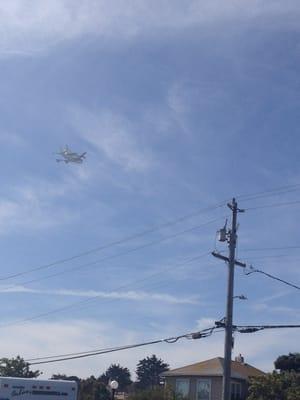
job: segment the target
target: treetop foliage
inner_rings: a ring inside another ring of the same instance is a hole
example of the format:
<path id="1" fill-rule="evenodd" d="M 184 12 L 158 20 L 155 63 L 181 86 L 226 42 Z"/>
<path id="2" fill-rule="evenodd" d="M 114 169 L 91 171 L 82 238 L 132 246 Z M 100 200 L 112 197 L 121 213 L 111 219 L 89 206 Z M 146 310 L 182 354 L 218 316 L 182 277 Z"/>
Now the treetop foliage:
<path id="1" fill-rule="evenodd" d="M 80 381 L 78 397 L 81 400 L 109 400 L 111 399 L 111 395 L 105 384 L 104 384 L 97 379 L 93 376 L 90 376 L 92 377 Z"/>
<path id="2" fill-rule="evenodd" d="M 0 361 L 0 376 L 9 377 L 33 378 L 35 378 L 39 376 L 43 373 L 42 372 L 38 370 L 34 371 L 30 370 L 30 368 L 29 363 L 26 363 L 23 358 L 22 359 L 19 355 L 15 358 L 1 358 Z"/>
<path id="3" fill-rule="evenodd" d="M 168 370 L 169 370 L 169 365 L 162 360 L 157 358 L 155 354 L 150 357 L 145 358 L 140 360 L 137 366 L 136 373 L 138 381 L 137 382 L 137 387 L 142 389 L 146 389 L 150 388 L 152 389 L 160 385 L 161 378 L 160 374 Z"/>
<path id="4" fill-rule="evenodd" d="M 126 390 L 127 387 L 132 384 L 130 370 L 127 368 L 122 367 L 118 364 L 113 364 L 106 370 L 107 371 L 98 378 L 102 382 L 106 385 L 112 380 L 116 380 L 119 384 L 119 386 L 118 390 L 122 391 Z"/>
<path id="5" fill-rule="evenodd" d="M 275 371 L 272 373 L 266 374 L 265 376 L 261 376 L 253 378 L 251 380 L 249 388 L 249 395 L 247 400 L 300 400 L 300 374 L 295 372 L 287 372 L 287 371 L 279 373 Z"/>
<path id="6" fill-rule="evenodd" d="M 282 355 L 278 357 L 274 363 L 276 369 L 278 369 L 281 371 L 293 371 L 300 372 L 300 353 L 290 353 L 287 355 Z"/>

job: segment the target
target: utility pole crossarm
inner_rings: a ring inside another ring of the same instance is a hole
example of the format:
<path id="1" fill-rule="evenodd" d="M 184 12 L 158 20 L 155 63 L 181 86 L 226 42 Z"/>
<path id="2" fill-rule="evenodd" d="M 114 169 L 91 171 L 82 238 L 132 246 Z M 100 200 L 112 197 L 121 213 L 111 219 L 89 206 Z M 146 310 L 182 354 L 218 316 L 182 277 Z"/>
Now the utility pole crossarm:
<path id="1" fill-rule="evenodd" d="M 237 206 L 237 202 L 236 204 L 235 199 L 233 199 L 233 203 L 231 204 L 232 203 L 227 203 L 227 205 L 233 212 L 234 208 L 234 202 Z M 236 211 L 239 212 L 243 213 L 244 211 L 245 213 L 245 209 L 241 209 L 237 207 L 236 206 Z"/>
<path id="2" fill-rule="evenodd" d="M 211 254 L 215 257 L 223 260 L 224 261 L 229 262 L 229 258 L 218 253 L 214 251 Z M 241 267 L 246 268 L 246 263 L 243 263 L 239 261 L 235 260 L 234 259 L 234 264 Z"/>

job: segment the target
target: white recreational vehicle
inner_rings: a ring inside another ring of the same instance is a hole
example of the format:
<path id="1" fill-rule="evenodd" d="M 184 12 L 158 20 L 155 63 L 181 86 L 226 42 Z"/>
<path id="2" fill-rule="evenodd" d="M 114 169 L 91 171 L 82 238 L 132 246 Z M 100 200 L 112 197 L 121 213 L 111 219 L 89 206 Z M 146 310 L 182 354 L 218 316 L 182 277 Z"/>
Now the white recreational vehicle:
<path id="1" fill-rule="evenodd" d="M 42 380 L 26 378 L 0 377 L 0 400 L 77 400 L 77 384 L 75 381 L 59 380 Z"/>

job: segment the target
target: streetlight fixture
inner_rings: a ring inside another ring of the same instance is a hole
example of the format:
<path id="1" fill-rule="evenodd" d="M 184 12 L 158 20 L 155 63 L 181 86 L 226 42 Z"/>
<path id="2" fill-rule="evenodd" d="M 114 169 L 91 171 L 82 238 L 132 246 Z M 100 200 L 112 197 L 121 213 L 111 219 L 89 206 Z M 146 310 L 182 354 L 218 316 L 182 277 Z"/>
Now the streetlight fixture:
<path id="1" fill-rule="evenodd" d="M 115 380 L 113 380 L 109 382 L 109 385 L 111 389 L 112 393 L 112 400 L 114 400 L 115 396 L 115 393 L 119 386 L 119 383 Z"/>

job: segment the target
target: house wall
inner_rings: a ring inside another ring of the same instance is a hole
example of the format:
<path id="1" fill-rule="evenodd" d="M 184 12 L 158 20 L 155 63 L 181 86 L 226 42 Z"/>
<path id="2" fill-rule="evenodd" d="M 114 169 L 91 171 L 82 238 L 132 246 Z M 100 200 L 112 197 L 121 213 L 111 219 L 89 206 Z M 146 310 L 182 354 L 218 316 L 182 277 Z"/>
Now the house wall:
<path id="1" fill-rule="evenodd" d="M 173 377 L 166 377 L 166 385 L 171 388 L 175 393 L 176 389 L 176 379 L 180 379 L 181 378 L 185 379 L 189 379 L 190 384 L 189 385 L 189 399 L 192 400 L 196 400 L 196 398 L 197 380 L 202 378 L 205 379 L 210 379 L 211 381 L 211 399 L 209 400 L 221 400 L 222 394 L 222 377 L 215 377 L 209 376 L 205 377 L 197 376 L 181 376 L 175 377 L 171 376 Z"/>
<path id="2" fill-rule="evenodd" d="M 222 400 L 222 377 L 210 376 L 171 376 L 165 378 L 165 385 L 171 389 L 175 394 L 176 390 L 176 379 L 189 379 L 189 393 L 188 400 L 196 400 L 197 380 L 200 379 L 211 379 L 211 396 L 210 400 Z M 247 387 L 247 383 L 245 381 L 234 379 L 232 379 L 232 382 L 237 382 L 241 383 L 242 389 L 242 400 L 246 398 Z"/>

